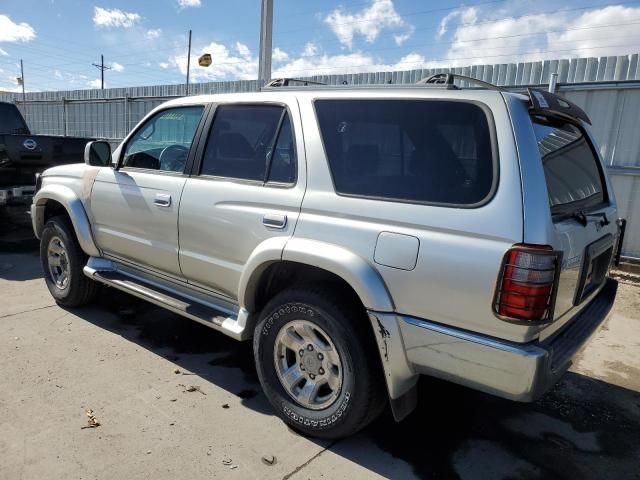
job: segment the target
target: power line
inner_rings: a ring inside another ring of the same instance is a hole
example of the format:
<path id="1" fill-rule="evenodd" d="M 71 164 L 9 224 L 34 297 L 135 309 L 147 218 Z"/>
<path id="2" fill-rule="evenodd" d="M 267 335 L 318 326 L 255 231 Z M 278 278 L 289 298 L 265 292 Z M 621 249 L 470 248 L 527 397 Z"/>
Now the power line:
<path id="1" fill-rule="evenodd" d="M 561 9 L 533 14 L 529 14 L 518 16 L 505 17 L 497 19 L 480 22 L 470 22 L 466 24 L 458 24 L 459 26 L 464 25 L 477 25 L 502 21 L 508 19 L 516 19 L 527 18 L 543 14 L 552 13 L 568 12 L 592 9 L 593 8 L 633 4 L 639 3 L 638 0 L 632 0 L 634 1 L 619 2 L 615 4 L 601 4 L 565 9 Z M 411 12 L 400 15 L 403 19 L 408 17 L 431 14 L 441 11 L 455 10 L 463 8 L 495 3 L 500 3 L 506 0 L 490 0 L 492 1 L 483 2 L 461 7 L 449 7 Z M 370 23 L 374 21 L 378 21 L 387 19 L 386 15 L 381 17 L 373 17 L 362 20 L 357 20 L 346 22 L 335 23 L 331 25 L 335 27 L 365 23 Z M 321 26 L 309 27 L 282 31 L 279 33 L 287 33 L 325 28 L 327 27 L 323 25 Z"/>

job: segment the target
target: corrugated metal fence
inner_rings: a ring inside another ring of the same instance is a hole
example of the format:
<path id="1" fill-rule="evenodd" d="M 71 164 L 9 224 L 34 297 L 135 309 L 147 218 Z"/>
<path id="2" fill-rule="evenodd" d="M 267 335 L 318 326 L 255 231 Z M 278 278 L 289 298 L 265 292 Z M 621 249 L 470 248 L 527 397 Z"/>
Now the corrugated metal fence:
<path id="1" fill-rule="evenodd" d="M 387 84 L 410 84 L 435 73 L 453 72 L 516 90 L 524 87 L 548 84 L 552 74 L 557 74 L 558 92 L 585 109 L 594 122 L 593 128 L 613 181 L 621 216 L 628 218 L 628 230 L 624 247 L 624 256 L 640 258 L 640 134 L 640 59 L 638 53 L 634 55 L 553 60 L 512 64 L 478 65 L 464 67 L 350 74 L 312 76 L 307 79 L 332 85 Z M 166 100 L 184 95 L 184 84 L 140 87 L 27 93 L 24 105 L 19 94 L 0 95 L 0 100 L 16 102 L 23 111 L 32 132 L 43 134 L 98 137 L 118 142 L 149 111 Z M 256 80 L 202 83 L 189 85 L 191 95 L 254 91 L 259 88 Z"/>

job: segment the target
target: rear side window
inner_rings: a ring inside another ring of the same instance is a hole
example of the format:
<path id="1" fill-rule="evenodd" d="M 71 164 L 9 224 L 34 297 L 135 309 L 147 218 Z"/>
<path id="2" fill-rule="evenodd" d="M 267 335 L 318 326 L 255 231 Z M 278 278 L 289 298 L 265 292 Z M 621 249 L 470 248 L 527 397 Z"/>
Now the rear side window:
<path id="1" fill-rule="evenodd" d="M 539 152 L 542 160 L 552 214 L 560 215 L 594 207 L 603 203 L 605 199 L 603 186 L 602 173 L 599 166 L 599 161 L 587 139 L 579 128 L 567 123 L 550 122 L 542 118 L 535 117 L 533 121 L 533 125 L 538 145 Z"/>
<path id="2" fill-rule="evenodd" d="M 398 201 L 470 206 L 480 203 L 490 195 L 494 181 L 494 160 L 489 122 L 483 108 L 471 103 L 447 101 L 413 100 L 316 100 L 315 106 L 325 148 L 337 193 L 342 194 Z"/>
<path id="3" fill-rule="evenodd" d="M 205 151 L 201 174 L 206 175 L 258 181 L 264 181 L 277 132 L 280 121 L 285 111 L 284 107 L 269 105 L 228 105 L 218 107 Z M 278 162 L 283 163 L 279 158 Z"/>

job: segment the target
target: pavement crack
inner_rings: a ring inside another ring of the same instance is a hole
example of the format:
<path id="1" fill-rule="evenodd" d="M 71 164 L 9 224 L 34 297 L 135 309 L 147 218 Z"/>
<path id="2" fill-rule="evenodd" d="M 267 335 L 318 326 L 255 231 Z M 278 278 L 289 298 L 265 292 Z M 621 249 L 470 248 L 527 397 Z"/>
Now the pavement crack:
<path id="1" fill-rule="evenodd" d="M 28 313 L 40 310 L 46 309 L 57 306 L 57 304 L 53 304 L 42 307 L 39 307 L 27 310 L 22 311 L 0 316 L 0 319 L 14 316 L 19 315 L 24 313 Z"/>
<path id="2" fill-rule="evenodd" d="M 282 480 L 287 480 L 302 470 L 328 450 L 329 450 L 336 444 L 341 440 L 333 441 L 326 447 L 321 450 L 316 454 L 310 458 L 305 462 L 297 467 L 291 472 L 282 477 Z"/>

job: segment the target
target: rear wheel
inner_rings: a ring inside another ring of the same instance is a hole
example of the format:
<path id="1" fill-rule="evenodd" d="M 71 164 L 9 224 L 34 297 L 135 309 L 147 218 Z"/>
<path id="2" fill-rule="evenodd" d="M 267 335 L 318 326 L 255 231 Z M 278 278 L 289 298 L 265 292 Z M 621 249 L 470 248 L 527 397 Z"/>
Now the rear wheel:
<path id="1" fill-rule="evenodd" d="M 304 434 L 324 438 L 340 438 L 353 434 L 365 426 L 380 413 L 385 404 L 384 390 L 377 367 L 379 363 L 369 345 L 367 334 L 362 327 L 368 327 L 361 317 L 365 314 L 347 302 L 339 301 L 329 294 L 311 289 L 285 291 L 271 300 L 264 309 L 254 333 L 254 353 L 258 374 L 265 393 L 280 417 L 287 423 Z"/>
<path id="2" fill-rule="evenodd" d="M 98 285 L 83 274 L 83 269 L 87 262 L 88 257 L 82 250 L 76 238 L 75 233 L 68 219 L 63 216 L 57 216 L 50 219 L 44 227 L 40 244 L 40 255 L 45 281 L 50 292 L 58 304 L 68 307 L 77 307 L 88 303 L 94 299 L 98 289 Z"/>

